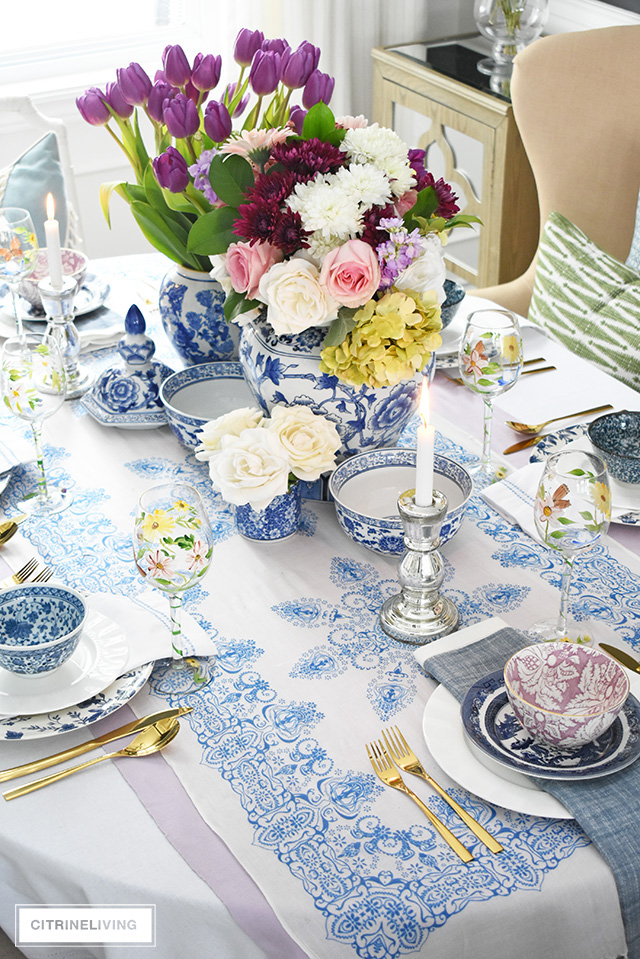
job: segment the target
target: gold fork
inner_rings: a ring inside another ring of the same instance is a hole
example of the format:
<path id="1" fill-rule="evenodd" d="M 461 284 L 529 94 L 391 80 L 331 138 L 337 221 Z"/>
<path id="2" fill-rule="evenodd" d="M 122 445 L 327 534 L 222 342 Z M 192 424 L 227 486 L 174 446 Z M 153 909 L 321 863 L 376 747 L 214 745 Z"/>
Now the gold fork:
<path id="1" fill-rule="evenodd" d="M 37 575 L 32 578 L 31 582 L 36 583 L 42 583 L 46 582 L 51 578 L 53 574 L 53 570 L 51 567 L 45 566 Z"/>
<path id="2" fill-rule="evenodd" d="M 14 585 L 20 584 L 28 580 L 28 579 L 37 568 L 38 564 L 36 559 L 32 557 L 22 568 L 12 575 L 0 581 L 0 589 L 8 588 Z"/>
<path id="3" fill-rule="evenodd" d="M 389 757 L 382 742 L 380 741 L 366 746 L 368 756 L 375 773 L 382 782 L 391 787 L 402 791 L 412 798 L 425 814 L 433 826 L 456 854 L 466 863 L 470 862 L 474 857 L 469 851 L 441 821 L 404 782 Z"/>
<path id="4" fill-rule="evenodd" d="M 415 754 L 411 749 L 397 726 L 395 726 L 395 733 L 391 730 L 383 730 L 382 734 L 389 753 L 398 767 L 404 771 L 421 777 L 450 805 L 476 837 L 482 841 L 492 853 L 498 853 L 503 851 L 503 846 L 440 786 L 426 771 Z"/>

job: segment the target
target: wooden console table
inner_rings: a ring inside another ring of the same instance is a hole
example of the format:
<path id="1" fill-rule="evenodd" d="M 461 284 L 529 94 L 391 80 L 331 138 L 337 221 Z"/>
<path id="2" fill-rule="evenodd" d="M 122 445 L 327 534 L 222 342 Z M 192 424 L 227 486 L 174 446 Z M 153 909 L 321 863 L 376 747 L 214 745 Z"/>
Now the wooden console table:
<path id="1" fill-rule="evenodd" d="M 454 186 L 464 212 L 478 215 L 483 223 L 472 241 L 470 230 L 459 230 L 446 247 L 447 268 L 468 283 L 480 287 L 506 282 L 518 276 L 528 267 L 537 247 L 539 224 L 537 196 L 533 175 L 516 126 L 510 101 L 504 96 L 480 89 L 470 83 L 441 72 L 416 57 L 430 46 L 423 44 L 373 50 L 373 120 L 394 129 L 408 142 L 401 125 L 409 119 L 420 135 L 409 144 L 427 150 L 435 143 L 444 159 L 443 177 Z M 472 151 L 475 165 L 480 167 L 478 175 L 468 175 L 469 161 L 464 154 L 465 143 Z M 457 148 L 451 144 L 456 138 Z"/>

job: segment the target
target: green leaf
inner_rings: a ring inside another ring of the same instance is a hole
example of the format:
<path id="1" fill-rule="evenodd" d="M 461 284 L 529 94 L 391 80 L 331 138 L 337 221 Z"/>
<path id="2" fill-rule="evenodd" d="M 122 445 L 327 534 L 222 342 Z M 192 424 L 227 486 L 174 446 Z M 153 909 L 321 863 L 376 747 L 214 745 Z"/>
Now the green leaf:
<path id="1" fill-rule="evenodd" d="M 592 520 L 593 522 L 594 517 L 590 511 L 582 511 L 579 514 L 583 519 L 588 520 Z"/>
<path id="2" fill-rule="evenodd" d="M 118 181 L 111 181 L 113 182 L 103 183 L 99 189 L 99 200 L 102 211 L 109 227 L 111 227 L 109 206 L 112 194 L 116 191 L 121 195 L 123 195 L 122 190 L 117 189 L 125 185 Z"/>
<path id="3" fill-rule="evenodd" d="M 225 254 L 231 242 L 237 242 L 239 237 L 235 235 L 232 228 L 237 215 L 237 210 L 227 206 L 216 209 L 202 216 L 195 222 L 190 230 L 187 247 L 190 252 L 206 255 Z"/>
<path id="4" fill-rule="evenodd" d="M 413 228 L 412 222 L 418 218 L 424 218 L 428 221 L 436 211 L 439 204 L 438 196 L 433 186 L 429 186 L 424 188 L 418 193 L 416 203 L 403 217 L 406 226 L 409 229 Z"/>
<path id="5" fill-rule="evenodd" d="M 237 208 L 246 199 L 245 192 L 254 184 L 254 176 L 250 163 L 244 158 L 234 154 L 216 154 L 212 160 L 209 171 L 209 179 L 212 187 L 217 196 L 228 206 Z"/>
<path id="6" fill-rule="evenodd" d="M 491 386 L 495 385 L 493 380 L 482 377 L 477 380 L 477 384 L 475 385 L 487 386 Z"/>
<path id="7" fill-rule="evenodd" d="M 173 223 L 169 225 L 157 211 L 147 203 L 134 202 L 130 204 L 132 213 L 143 234 L 155 248 L 176 262 L 195 269 L 203 269 L 201 262 L 195 257 L 188 254 L 186 247 L 187 234 L 184 234 L 184 240 L 181 244 L 178 234 L 177 225 Z"/>
<path id="8" fill-rule="evenodd" d="M 246 298 L 244 294 L 233 291 L 227 295 L 224 305 L 224 312 L 226 320 L 229 322 L 233 320 L 238 316 L 262 305 L 259 301 Z"/>
<path id="9" fill-rule="evenodd" d="M 557 530 L 550 534 L 550 538 L 559 539 L 566 536 L 568 531 L 563 531 Z"/>
<path id="10" fill-rule="evenodd" d="M 356 325 L 355 314 L 358 311 L 347 308 L 341 308 L 339 312 L 338 317 L 330 326 L 323 342 L 323 348 L 338 346 L 343 343 L 348 334 L 353 330 Z"/>
<path id="11" fill-rule="evenodd" d="M 575 521 L 569 518 L 562 516 L 558 516 L 557 518 L 557 522 L 563 525 L 566 525 L 575 524 Z"/>
<path id="12" fill-rule="evenodd" d="M 589 475 L 583 470 L 579 468 L 577 468 L 572 470 L 568 471 L 568 475 L 581 476 Z"/>
<path id="13" fill-rule="evenodd" d="M 323 141 L 330 142 L 330 138 L 336 129 L 334 115 L 328 106 L 321 101 L 312 107 L 307 113 L 303 121 L 302 138 L 306 140 L 313 138 L 317 138 Z"/>

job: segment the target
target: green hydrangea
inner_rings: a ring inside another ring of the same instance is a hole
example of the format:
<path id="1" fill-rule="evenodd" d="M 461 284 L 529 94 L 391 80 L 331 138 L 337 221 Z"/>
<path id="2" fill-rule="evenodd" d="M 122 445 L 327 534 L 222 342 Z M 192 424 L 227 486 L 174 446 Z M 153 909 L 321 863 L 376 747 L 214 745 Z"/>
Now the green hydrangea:
<path id="1" fill-rule="evenodd" d="M 355 325 L 340 345 L 325 347 L 321 352 L 320 371 L 337 376 L 343 382 L 358 386 L 365 383 L 371 387 L 392 386 L 405 379 L 410 379 L 427 364 L 433 350 L 440 346 L 441 313 L 436 294 L 430 290 L 422 296 L 413 291 L 396 292 L 392 289 L 379 300 L 371 300 L 354 315 Z"/>

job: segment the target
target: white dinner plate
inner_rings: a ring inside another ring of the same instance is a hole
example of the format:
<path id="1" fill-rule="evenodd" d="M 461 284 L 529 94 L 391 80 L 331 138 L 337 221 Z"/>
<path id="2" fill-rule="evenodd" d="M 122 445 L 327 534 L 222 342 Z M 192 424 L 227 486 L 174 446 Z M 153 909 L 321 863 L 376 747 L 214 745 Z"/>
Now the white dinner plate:
<path id="1" fill-rule="evenodd" d="M 514 811 L 546 818 L 569 819 L 574 818 L 557 799 L 541 789 L 526 776 L 504 768 L 480 751 L 472 750 L 464 734 L 460 711 L 460 704 L 444 685 L 439 685 L 429 698 L 423 716 L 423 734 L 430 753 L 444 772 L 460 785 L 484 800 Z"/>
<path id="2" fill-rule="evenodd" d="M 113 620 L 94 610 L 89 610 L 80 641 L 73 655 L 57 669 L 42 675 L 21 675 L 0 668 L 0 713 L 7 717 L 60 710 L 81 703 L 103 690 L 119 676 L 125 666 L 128 656 L 128 646 L 124 632 Z"/>
<path id="3" fill-rule="evenodd" d="M 92 274 L 86 274 L 82 284 L 74 299 L 74 311 L 76 317 L 81 317 L 91 312 L 104 304 L 110 292 L 110 286 L 105 280 Z M 18 308 L 23 319 L 33 322 L 46 322 L 47 318 L 43 310 L 36 309 L 28 300 L 18 296 Z M 6 284 L 0 284 L 0 310 L 3 320 L 8 319 L 15 324 L 11 294 Z"/>

